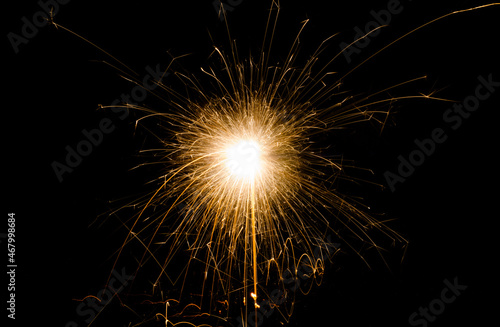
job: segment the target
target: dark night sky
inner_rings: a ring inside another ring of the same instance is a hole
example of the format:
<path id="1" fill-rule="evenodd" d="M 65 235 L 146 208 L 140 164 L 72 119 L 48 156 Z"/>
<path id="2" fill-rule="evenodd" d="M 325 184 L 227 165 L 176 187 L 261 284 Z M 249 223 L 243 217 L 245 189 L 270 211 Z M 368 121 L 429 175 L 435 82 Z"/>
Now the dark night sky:
<path id="1" fill-rule="evenodd" d="M 17 218 L 16 238 L 18 267 L 17 282 L 17 327 L 32 322 L 62 326 L 72 321 L 85 325 L 76 311 L 78 303 L 70 299 L 96 293 L 102 286 L 109 270 L 110 257 L 123 236 L 110 221 L 101 228 L 87 226 L 107 208 L 105 201 L 135 192 L 132 185 L 141 185 L 140 175 L 131 177 L 128 169 L 136 163 L 136 152 L 142 142 L 139 136 L 133 137 L 133 120 L 118 119 L 116 114 L 95 112 L 98 104 L 109 104 L 123 93 L 129 93 L 133 86 L 119 77 L 116 71 L 101 62 L 110 58 L 75 36 L 51 26 L 43 27 L 15 54 L 6 36 L 10 32 L 21 34 L 23 16 L 29 19 L 41 9 L 35 1 L 25 1 L 25 5 L 17 7 L 9 4 L 4 16 L 4 75 L 3 93 L 4 131 L 6 196 L 2 202 L 4 215 L 14 210 Z M 495 299 L 497 240 L 496 230 L 498 166 L 497 139 L 500 86 L 453 130 L 442 118 L 453 103 L 417 100 L 401 102 L 381 136 L 365 130 L 354 132 L 342 147 L 353 146 L 352 154 L 361 166 L 374 169 L 374 181 L 384 184 L 384 171 L 397 172 L 400 155 L 406 158 L 417 148 L 413 140 L 429 138 L 435 128 L 442 128 L 448 137 L 395 191 L 369 192 L 368 203 L 392 218 L 398 219 L 391 225 L 411 242 L 403 263 L 392 263 L 390 272 L 371 251 L 366 258 L 373 263 L 371 271 L 351 254 L 344 254 L 328 268 L 322 285 L 307 296 L 299 296 L 289 326 L 411 326 L 408 320 L 411 314 L 441 295 L 445 279 L 469 286 L 428 326 L 453 326 L 463 322 L 479 326 L 491 318 Z M 200 65 L 207 66 L 212 48 L 211 34 L 216 43 L 225 44 L 224 26 L 217 17 L 211 1 L 108 1 L 104 7 L 100 1 L 72 1 L 59 7 L 55 21 L 73 30 L 106 50 L 144 76 L 146 66 L 165 65 L 169 62 L 168 50 L 174 55 L 193 53 L 179 66 L 188 71 L 199 72 Z M 348 77 L 343 87 L 354 93 L 368 93 L 425 74 L 429 79 L 405 88 L 406 94 L 441 90 L 436 96 L 461 101 L 476 91 L 479 75 L 500 82 L 498 62 L 499 7 L 452 16 L 419 31 L 381 53 Z M 339 31 L 325 54 L 336 55 L 341 42 L 352 42 L 356 25 L 362 28 L 373 19 L 369 11 L 385 9 L 390 0 L 362 2 L 283 1 L 278 35 L 272 59 L 283 60 L 302 20 L 309 18 L 310 22 L 304 36 L 299 59 L 307 58 L 322 40 Z M 342 55 L 331 67 L 341 74 L 404 33 L 434 18 L 452 11 L 486 3 L 482 1 L 440 1 L 439 5 L 407 0 L 400 2 L 404 10 L 391 16 L 391 23 L 348 63 Z M 229 15 L 229 25 L 241 49 L 259 46 L 269 1 L 244 0 Z M 67 145 L 74 146 L 82 140 L 82 130 L 95 128 L 104 117 L 112 119 L 115 129 L 60 183 L 50 166 L 53 161 L 63 161 Z M 123 325 L 116 321 L 104 319 L 95 325 Z M 273 316 L 263 326 L 280 325 Z M 152 106 L 159 103 L 148 97 L 144 102 Z"/>

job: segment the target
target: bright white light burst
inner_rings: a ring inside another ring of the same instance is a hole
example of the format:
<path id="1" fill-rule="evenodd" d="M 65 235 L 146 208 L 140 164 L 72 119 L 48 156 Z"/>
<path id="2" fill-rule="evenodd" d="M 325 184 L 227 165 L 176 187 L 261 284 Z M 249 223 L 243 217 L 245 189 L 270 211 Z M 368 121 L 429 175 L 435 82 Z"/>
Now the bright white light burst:
<path id="1" fill-rule="evenodd" d="M 253 179 L 255 175 L 261 171 L 262 165 L 261 156 L 262 152 L 257 142 L 250 140 L 239 140 L 236 144 L 229 147 L 226 151 L 226 165 L 232 175 L 243 178 Z"/>

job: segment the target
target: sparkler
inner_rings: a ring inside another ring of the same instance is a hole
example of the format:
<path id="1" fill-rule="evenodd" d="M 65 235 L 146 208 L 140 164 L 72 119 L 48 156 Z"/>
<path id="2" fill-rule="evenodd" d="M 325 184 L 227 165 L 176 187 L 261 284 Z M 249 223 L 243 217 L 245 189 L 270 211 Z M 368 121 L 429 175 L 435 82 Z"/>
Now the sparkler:
<path id="1" fill-rule="evenodd" d="M 294 60 L 299 40 L 299 33 L 282 67 L 267 67 L 268 54 L 263 54 L 259 60 L 246 63 L 238 61 L 234 44 L 228 56 L 216 47 L 215 52 L 222 62 L 224 74 L 217 74 L 213 69 L 203 71 L 215 81 L 218 92 L 209 96 L 191 75 L 176 74 L 186 85 L 190 85 L 195 94 L 188 97 L 181 97 L 170 89 L 161 85 L 169 96 L 176 99 L 176 110 L 170 113 L 152 111 L 142 107 L 128 106 L 148 114 L 139 120 L 156 118 L 169 126 L 159 133 L 160 147 L 154 151 L 160 159 L 156 162 L 169 168 L 158 177 L 159 184 L 156 190 L 139 204 L 142 208 L 130 228 L 130 233 L 122 248 L 137 237 L 142 239 L 147 250 L 139 261 L 141 265 L 153 256 L 153 247 L 168 245 L 170 250 L 162 262 L 158 261 L 161 271 L 154 284 L 158 284 L 177 251 L 187 244 L 191 253 L 188 266 L 200 257 L 205 256 L 203 292 L 207 278 L 212 278 L 211 288 L 220 287 L 229 304 L 232 294 L 238 291 L 242 292 L 241 300 L 246 312 L 251 297 L 254 309 L 258 310 L 259 278 L 273 265 L 277 265 L 279 279 L 285 266 L 290 265 L 295 271 L 295 252 L 307 257 L 314 276 L 325 257 L 315 258 L 313 240 L 322 243 L 327 231 L 345 239 L 332 224 L 329 217 L 334 217 L 356 238 L 377 247 L 367 229 L 376 229 L 395 242 L 405 242 L 402 237 L 364 211 L 362 205 L 338 192 L 333 184 L 340 178 L 355 180 L 343 174 L 347 166 L 340 156 L 328 158 L 321 153 L 326 151 L 315 144 L 314 138 L 319 134 L 364 121 L 384 121 L 387 111 L 373 108 L 382 101 L 367 102 L 375 94 L 359 99 L 344 97 L 341 101 L 319 108 L 319 104 L 328 102 L 327 98 L 338 93 L 340 81 L 329 85 L 323 82 L 331 73 L 322 67 L 319 74 L 312 74 L 320 47 L 303 69 L 296 69 Z M 186 213 L 181 219 L 171 218 L 173 209 L 179 202 L 187 205 Z M 152 207 L 166 209 L 150 214 L 145 212 Z M 161 232 L 167 224 L 173 230 Z M 395 101 L 399 98 L 392 98 L 383 101 Z"/>
<path id="2" fill-rule="evenodd" d="M 333 156 L 316 142 L 319 135 L 365 122 L 377 122 L 383 127 L 389 113 L 386 105 L 402 99 L 421 98 L 440 100 L 431 94 L 380 98 L 389 91 L 424 78 L 420 77 L 397 84 L 366 96 L 352 96 L 339 91 L 343 79 L 359 66 L 336 78 L 329 66 L 341 53 L 318 68 L 318 60 L 330 38 L 324 41 L 302 66 L 295 63 L 299 40 L 307 21 L 303 24 L 282 65 L 270 65 L 269 61 L 279 9 L 275 2 L 269 16 L 262 47 L 257 59 L 240 60 L 235 43 L 231 39 L 229 55 L 217 47 L 213 49 L 223 69 L 202 69 L 215 87 L 211 91 L 193 75 L 176 72 L 175 76 L 188 87 L 190 94 L 186 96 L 157 81 L 164 94 L 158 95 L 169 105 L 170 111 L 158 111 L 130 104 L 124 106 L 145 114 L 136 123 L 146 126 L 148 120 L 154 120 L 158 147 L 143 152 L 154 153 L 155 160 L 139 166 L 156 164 L 158 175 L 152 182 L 156 189 L 129 205 L 140 208 L 134 217 L 124 222 L 129 234 L 116 255 L 119 260 L 125 247 L 138 241 L 145 250 L 138 260 L 140 268 L 150 261 L 160 270 L 152 285 L 158 288 L 163 278 L 174 284 L 179 280 L 171 277 L 170 268 L 185 248 L 189 252 L 181 289 L 185 288 L 190 266 L 202 266 L 204 274 L 200 279 L 201 299 L 196 305 L 201 309 L 205 292 L 210 292 L 209 311 L 214 311 L 215 301 L 243 305 L 244 317 L 250 306 L 258 311 L 262 282 L 267 285 L 272 274 L 276 274 L 276 284 L 282 284 L 284 270 L 296 268 L 299 261 L 309 262 L 312 275 L 321 274 L 322 263 L 330 254 L 322 252 L 319 258 L 314 252 L 315 246 L 324 246 L 327 232 L 335 234 L 345 247 L 360 253 L 350 240 L 354 239 L 380 250 L 372 235 L 379 233 L 392 242 L 406 243 L 405 239 L 381 221 L 374 218 L 358 200 L 341 194 L 336 187 L 338 180 L 359 181 L 344 171 L 353 167 L 340 156 Z M 184 214 L 176 215 L 174 209 L 184 204 Z M 450 13 L 419 27 L 411 33 L 428 24 L 450 15 Z M 128 78 L 139 85 L 139 80 Z"/>

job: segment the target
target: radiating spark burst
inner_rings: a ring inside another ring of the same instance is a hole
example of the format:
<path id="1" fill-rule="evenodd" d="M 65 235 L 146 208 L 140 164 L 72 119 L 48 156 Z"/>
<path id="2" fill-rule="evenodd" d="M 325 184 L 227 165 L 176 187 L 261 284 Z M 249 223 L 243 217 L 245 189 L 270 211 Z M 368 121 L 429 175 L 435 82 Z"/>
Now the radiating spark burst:
<path id="1" fill-rule="evenodd" d="M 155 191 L 132 203 L 140 209 L 136 216 L 124 223 L 130 231 L 118 253 L 117 261 L 128 243 L 138 241 L 145 249 L 139 261 L 139 268 L 151 260 L 160 269 L 153 286 L 158 286 L 163 278 L 174 284 L 178 281 L 171 272 L 175 256 L 185 249 L 189 252 L 187 266 L 178 273 L 184 276 L 182 288 L 186 286 L 190 266 L 203 265 L 204 276 L 197 278 L 202 295 L 196 307 L 202 309 L 205 292 L 209 292 L 208 311 L 212 312 L 216 302 L 239 304 L 247 311 L 250 296 L 256 311 L 260 294 L 272 277 L 276 278 L 274 285 L 282 283 L 285 269 L 295 269 L 300 260 L 309 262 L 312 274 L 320 274 L 326 253 L 318 258 L 313 247 L 327 243 L 325 236 L 331 232 L 344 241 L 343 246 L 358 250 L 349 240 L 355 239 L 377 249 L 381 248 L 373 239 L 377 231 L 394 243 L 407 241 L 380 221 L 368 214 L 361 203 L 340 193 L 335 186 L 339 179 L 358 181 L 343 172 L 349 167 L 341 156 L 332 157 L 315 141 L 318 135 L 366 121 L 376 122 L 383 126 L 389 111 L 381 105 L 403 99 L 422 97 L 436 99 L 431 95 L 390 97 L 381 99 L 377 97 L 401 85 L 421 79 L 416 78 L 363 97 L 346 95 L 338 91 L 344 77 L 360 66 L 355 67 L 346 74 L 335 79 L 329 67 L 339 54 L 323 66 L 317 67 L 318 58 L 325 48 L 326 39 L 303 66 L 295 64 L 300 36 L 305 22 L 282 65 L 268 65 L 277 17 L 271 10 L 262 48 L 268 51 L 259 53 L 258 60 L 239 61 L 235 43 L 231 42 L 229 54 L 214 48 L 223 68 L 203 70 L 214 82 L 217 90 L 206 90 L 193 75 L 175 74 L 192 92 L 186 97 L 163 84 L 157 83 L 165 92 L 170 111 L 157 111 L 133 105 L 126 106 L 147 114 L 137 122 L 155 118 L 163 127 L 154 132 L 161 146 L 154 150 L 159 171 Z M 184 215 L 177 215 L 173 210 L 180 204 L 184 204 Z M 449 15 L 448 14 L 417 28 L 410 33 Z M 161 250 L 168 246 L 165 256 Z"/>
<path id="2" fill-rule="evenodd" d="M 260 280 L 269 280 L 271 268 L 277 267 L 278 284 L 285 268 L 296 269 L 298 257 L 308 257 L 313 274 L 318 274 L 325 258 L 314 256 L 314 246 L 324 244 L 326 233 L 334 233 L 350 247 L 349 238 L 355 238 L 374 247 L 379 247 L 371 238 L 369 230 L 377 230 L 395 242 L 406 242 L 398 234 L 365 212 L 362 205 L 338 192 L 334 184 L 339 178 L 354 179 L 343 174 L 347 166 L 341 156 L 326 158 L 324 149 L 313 141 L 319 134 L 364 121 L 377 121 L 383 125 L 388 112 L 367 101 L 375 94 L 361 98 L 341 95 L 338 91 L 341 80 L 326 85 L 325 81 L 332 73 L 324 67 L 313 73 L 321 46 L 303 68 L 294 68 L 300 33 L 282 67 L 267 65 L 268 54 L 262 54 L 259 60 L 238 61 L 234 43 L 228 56 L 216 47 L 215 51 L 223 65 L 222 74 L 213 69 L 204 71 L 216 84 L 218 90 L 209 96 L 193 75 L 176 74 L 192 91 L 189 97 L 181 97 L 162 84 L 169 97 L 176 97 L 174 112 L 157 112 L 142 107 L 128 106 L 149 113 L 139 121 L 153 117 L 169 127 L 155 133 L 162 145 L 154 151 L 165 171 L 158 179 L 158 188 L 137 205 L 143 207 L 129 229 L 146 247 L 141 264 L 153 257 L 161 267 L 155 286 L 166 273 L 176 254 L 188 244 L 190 255 L 188 266 L 203 262 L 202 294 L 208 290 L 214 295 L 219 287 L 227 303 L 234 303 L 233 297 L 237 298 L 247 311 L 249 302 L 257 311 Z M 170 246 L 164 259 L 153 255 L 160 246 Z M 185 214 L 178 218 L 172 210 L 180 203 L 185 204 Z M 337 96 L 341 102 L 330 103 L 331 96 Z M 390 98 L 381 101 L 395 101 L 400 98 Z M 345 234 L 338 233 L 341 225 Z M 128 237 L 124 245 L 132 239 Z"/>

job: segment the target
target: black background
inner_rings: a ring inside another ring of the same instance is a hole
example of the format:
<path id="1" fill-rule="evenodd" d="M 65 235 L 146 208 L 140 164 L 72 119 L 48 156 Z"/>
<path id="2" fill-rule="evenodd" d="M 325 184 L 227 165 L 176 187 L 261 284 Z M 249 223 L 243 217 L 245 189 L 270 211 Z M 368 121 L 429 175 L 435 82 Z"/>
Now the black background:
<path id="1" fill-rule="evenodd" d="M 129 168 L 136 163 L 135 154 L 142 140 L 134 136 L 133 119 L 119 120 L 96 110 L 98 104 L 109 104 L 123 93 L 129 93 L 133 85 L 119 77 L 117 71 L 102 63 L 111 59 L 73 34 L 46 25 L 15 54 L 6 37 L 8 32 L 20 33 L 23 16 L 30 17 L 41 9 L 34 0 L 17 7 L 10 3 L 4 12 L 3 139 L 5 149 L 3 213 L 16 212 L 17 276 L 17 325 L 40 324 L 63 326 L 70 321 L 85 325 L 74 309 L 79 303 L 71 300 L 95 293 L 102 287 L 109 272 L 110 258 L 123 236 L 112 221 L 100 227 L 87 227 L 107 208 L 106 201 L 135 192 L 132 188 L 142 181 L 130 180 Z M 409 326 L 408 317 L 421 306 L 440 296 L 444 278 L 469 286 L 430 326 L 481 325 L 490 320 L 497 305 L 497 242 L 498 194 L 497 115 L 499 96 L 497 91 L 454 132 L 442 121 L 442 114 L 452 103 L 418 100 L 404 102 L 393 115 L 383 134 L 375 140 L 354 136 L 350 142 L 361 150 L 354 150 L 360 165 L 375 170 L 374 181 L 384 184 L 383 172 L 397 169 L 397 155 L 406 156 L 416 148 L 412 140 L 428 138 L 435 127 L 443 127 L 449 138 L 403 183 L 397 185 L 395 192 L 379 192 L 366 201 L 396 220 L 391 226 L 411 241 L 403 261 L 387 269 L 373 253 L 366 258 L 372 263 L 371 270 L 356 258 L 348 257 L 329 266 L 322 284 L 307 296 L 299 296 L 289 326 Z M 217 43 L 226 44 L 223 24 L 218 18 L 211 1 L 110 1 L 106 2 L 73 0 L 60 8 L 55 20 L 104 49 L 144 76 L 146 66 L 166 65 L 170 58 L 165 51 L 175 54 L 193 53 L 182 65 L 183 69 L 195 72 L 208 64 L 213 44 L 209 32 Z M 499 7 L 451 16 L 409 36 L 370 60 L 347 78 L 343 87 L 355 93 L 368 93 L 418 76 L 427 75 L 428 80 L 408 89 L 411 94 L 443 89 L 437 96 L 460 101 L 474 92 L 479 74 L 499 81 L 498 57 Z M 283 1 L 277 43 L 273 51 L 274 60 L 283 60 L 302 20 L 310 18 L 301 47 L 302 58 L 307 58 L 322 40 L 337 32 L 327 53 L 336 54 L 342 41 L 353 41 L 355 25 L 362 27 L 371 20 L 370 11 L 386 8 L 387 1 L 362 2 Z M 333 71 L 346 72 L 363 59 L 406 32 L 434 18 L 452 11 L 486 3 L 479 1 L 443 1 L 437 2 L 406 1 L 402 12 L 348 65 L 342 55 L 332 66 Z M 232 35 L 243 49 L 260 45 L 269 2 L 245 0 L 230 13 L 228 19 Z M 50 166 L 53 161 L 63 162 L 67 145 L 75 146 L 82 138 L 81 130 L 95 128 L 105 115 L 114 119 L 116 129 L 60 183 Z M 122 325 L 112 320 L 96 321 L 96 325 Z M 276 318 L 264 325 L 278 324 Z"/>

